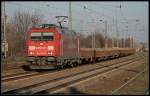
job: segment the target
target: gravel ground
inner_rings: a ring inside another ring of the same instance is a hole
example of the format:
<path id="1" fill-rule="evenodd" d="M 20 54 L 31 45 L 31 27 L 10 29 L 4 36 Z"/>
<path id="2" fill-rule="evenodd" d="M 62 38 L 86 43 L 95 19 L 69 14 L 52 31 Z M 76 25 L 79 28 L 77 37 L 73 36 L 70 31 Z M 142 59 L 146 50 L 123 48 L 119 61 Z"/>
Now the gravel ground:
<path id="1" fill-rule="evenodd" d="M 131 78 L 135 76 L 138 72 L 142 71 L 144 68 L 148 66 L 149 65 L 138 63 L 140 64 L 133 64 L 135 65 L 129 68 L 125 68 L 128 69 L 128 71 L 126 70 L 121 70 L 113 73 L 113 75 L 111 74 L 107 74 L 107 76 L 104 76 L 89 80 L 88 82 L 84 82 L 74 86 L 69 87 L 66 89 L 60 91 L 59 93 L 60 93 L 64 94 L 62 93 L 74 94 L 78 93 L 79 94 L 109 94 L 114 90 L 119 87 L 126 82 Z M 145 74 L 146 77 L 145 82 L 147 82 L 142 84 L 138 82 L 143 82 L 145 81 L 136 80 L 134 81 L 138 83 L 132 83 L 127 86 L 130 86 L 130 88 L 132 84 L 132 88 L 130 89 L 125 87 L 120 90 L 119 89 L 120 94 L 133 94 L 131 89 L 135 88 L 135 90 L 138 90 L 137 93 L 135 91 L 134 94 L 145 94 L 143 93 L 146 89 L 144 88 L 148 88 L 148 81 L 147 77 L 148 79 L 148 74 L 149 73 Z M 84 67 L 90 66 L 87 68 L 95 67 L 92 65 L 88 65 L 86 66 L 81 66 L 78 68 L 72 68 L 71 72 L 76 69 L 80 70 L 84 69 Z M 146 62 L 148 63 L 147 60 Z M 67 71 L 66 74 L 68 73 Z M 144 56 L 146 56 L 145 54 Z M 95 66 L 97 66 L 96 64 Z M 130 69 L 130 72 L 129 70 Z M 140 92 L 142 93 L 139 93 Z"/>
<path id="2" fill-rule="evenodd" d="M 20 67 L 26 63 L 28 62 L 22 61 L 15 61 L 17 62 L 7 63 L 2 62 L 1 65 L 1 71 L 3 71 L 12 69 L 16 68 L 14 69 L 18 68 L 22 68 Z"/>
<path id="3" fill-rule="evenodd" d="M 113 76 L 112 74 L 108 74 L 108 75 L 103 77 L 99 77 L 94 79 L 89 80 L 89 81 L 74 85 L 67 88 L 65 88 L 57 92 L 59 93 L 56 94 L 111 94 L 111 92 L 117 88 L 118 88 L 130 79 L 134 77 L 134 76 L 140 72 L 146 67 L 148 67 L 148 62 L 145 64 L 140 64 L 142 63 L 136 64 L 135 64 L 129 68 L 125 68 L 129 70 L 121 70 L 113 73 Z M 144 91 L 148 88 L 149 82 L 148 83 L 149 73 L 145 71 L 144 76 L 145 79 L 144 79 L 140 76 L 135 80 L 126 86 L 119 90 L 118 94 L 131 94 L 140 95 L 144 95 Z"/>

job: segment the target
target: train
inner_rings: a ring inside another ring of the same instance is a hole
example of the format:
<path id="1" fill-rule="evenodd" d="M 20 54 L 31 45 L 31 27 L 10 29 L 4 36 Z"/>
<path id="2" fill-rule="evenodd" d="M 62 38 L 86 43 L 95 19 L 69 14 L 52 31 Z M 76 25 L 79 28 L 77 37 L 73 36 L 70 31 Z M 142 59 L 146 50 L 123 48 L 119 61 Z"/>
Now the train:
<path id="1" fill-rule="evenodd" d="M 28 62 L 27 66 L 31 69 L 62 69 L 67 66 L 73 67 L 84 63 L 87 62 L 93 62 L 110 59 L 117 58 L 122 56 L 126 56 L 135 53 L 135 49 L 131 48 L 105 48 L 107 49 L 101 48 L 94 48 L 96 49 L 90 48 L 80 48 L 80 40 L 78 35 L 74 30 L 70 30 L 66 27 L 60 27 L 54 24 L 43 24 L 39 27 L 34 28 L 30 28 L 27 32 L 26 47 L 27 63 Z"/>

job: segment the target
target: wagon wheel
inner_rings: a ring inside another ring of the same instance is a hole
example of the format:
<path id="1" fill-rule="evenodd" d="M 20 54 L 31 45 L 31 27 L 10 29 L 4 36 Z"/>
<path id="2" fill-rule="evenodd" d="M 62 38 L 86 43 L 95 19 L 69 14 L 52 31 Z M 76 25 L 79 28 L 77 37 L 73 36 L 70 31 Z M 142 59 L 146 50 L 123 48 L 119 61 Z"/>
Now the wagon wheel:
<path id="1" fill-rule="evenodd" d="M 72 60 L 70 63 L 71 68 L 72 67 L 74 67 L 74 64 Z"/>
<path id="2" fill-rule="evenodd" d="M 75 61 L 73 62 L 72 63 L 73 67 L 76 67 L 77 66 L 77 62 Z"/>
<path id="3" fill-rule="evenodd" d="M 80 60 L 79 58 L 78 63 L 77 65 L 81 65 L 82 63 L 81 58 Z"/>
<path id="4" fill-rule="evenodd" d="M 64 68 L 63 64 L 59 66 L 61 67 L 59 68 L 63 69 Z"/>

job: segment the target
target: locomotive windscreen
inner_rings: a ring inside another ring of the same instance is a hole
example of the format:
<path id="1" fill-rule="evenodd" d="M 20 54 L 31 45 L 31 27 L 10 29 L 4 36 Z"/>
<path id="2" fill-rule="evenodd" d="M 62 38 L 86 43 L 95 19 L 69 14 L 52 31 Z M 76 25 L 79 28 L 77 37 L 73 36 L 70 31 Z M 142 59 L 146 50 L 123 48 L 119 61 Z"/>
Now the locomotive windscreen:
<path id="1" fill-rule="evenodd" d="M 31 35 L 30 36 L 32 41 L 37 40 L 41 40 L 39 41 L 44 40 L 53 41 L 54 37 L 54 33 L 52 32 L 31 32 Z"/>
<path id="2" fill-rule="evenodd" d="M 48 40 L 53 41 L 54 34 L 51 32 L 52 33 L 47 32 L 43 32 L 43 40 Z"/>
<path id="3" fill-rule="evenodd" d="M 31 40 L 34 40 L 32 41 L 37 40 L 41 40 L 41 36 L 42 36 L 41 32 L 32 32 L 31 35 Z"/>

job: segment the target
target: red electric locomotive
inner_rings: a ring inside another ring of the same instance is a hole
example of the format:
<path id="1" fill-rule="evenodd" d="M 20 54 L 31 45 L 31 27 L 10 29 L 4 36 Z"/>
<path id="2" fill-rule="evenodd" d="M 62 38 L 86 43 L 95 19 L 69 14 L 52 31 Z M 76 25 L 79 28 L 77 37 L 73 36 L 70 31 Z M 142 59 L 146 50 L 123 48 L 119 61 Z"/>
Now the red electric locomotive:
<path id="1" fill-rule="evenodd" d="M 80 63 L 79 50 L 79 40 L 77 34 L 73 31 L 69 30 L 66 28 L 65 27 L 61 28 L 53 24 L 43 24 L 41 27 L 37 28 L 30 28 L 27 33 L 26 47 L 27 51 L 27 61 L 31 63 L 28 65 L 30 69 L 45 69 L 58 68 L 62 68 L 67 65 L 74 66 L 72 65 Z"/>

